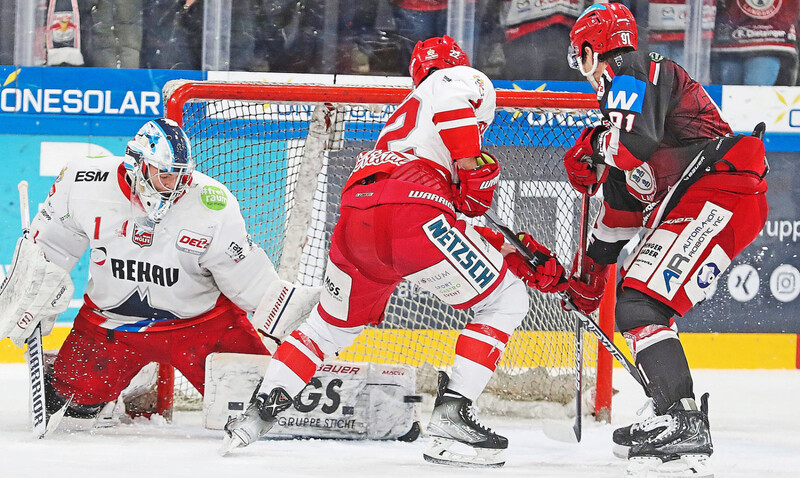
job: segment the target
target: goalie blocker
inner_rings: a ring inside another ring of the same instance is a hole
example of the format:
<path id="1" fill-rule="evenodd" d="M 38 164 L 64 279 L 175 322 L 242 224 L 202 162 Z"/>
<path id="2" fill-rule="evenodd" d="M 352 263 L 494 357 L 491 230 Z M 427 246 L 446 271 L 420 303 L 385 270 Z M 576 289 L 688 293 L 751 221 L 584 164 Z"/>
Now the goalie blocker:
<path id="1" fill-rule="evenodd" d="M 314 438 L 391 440 L 414 441 L 419 435 L 420 428 L 416 418 L 415 403 L 421 399 L 415 394 L 416 380 L 414 369 L 410 366 L 336 361 L 320 365 L 310 382 L 293 401 L 293 405 L 280 415 L 270 435 L 279 438 Z M 222 430 L 230 417 L 241 414 L 251 399 L 253 390 L 257 390 L 271 357 L 245 354 L 213 353 L 206 358 L 206 391 L 203 402 L 204 424 L 207 429 Z"/>

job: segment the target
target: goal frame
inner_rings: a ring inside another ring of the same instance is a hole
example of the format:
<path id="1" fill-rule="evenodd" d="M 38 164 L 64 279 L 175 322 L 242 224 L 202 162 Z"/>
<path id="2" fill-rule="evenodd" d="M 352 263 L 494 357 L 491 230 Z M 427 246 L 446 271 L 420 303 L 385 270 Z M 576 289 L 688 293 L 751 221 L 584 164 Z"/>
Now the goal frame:
<path id="1" fill-rule="evenodd" d="M 170 91 L 164 102 L 165 117 L 183 126 L 183 109 L 188 102 L 199 100 L 245 100 L 249 101 L 314 104 L 337 103 L 398 105 L 411 93 L 411 88 L 353 85 L 321 85 L 278 83 L 248 83 L 213 81 L 185 81 Z M 583 93 L 496 89 L 497 109 L 526 109 L 533 108 L 543 112 L 583 111 L 598 110 L 596 95 Z M 610 421 L 612 394 L 613 360 L 609 352 L 597 343 L 597 377 L 594 416 L 599 421 Z M 173 404 L 174 370 L 171 366 L 159 364 L 157 413 L 171 419 Z M 598 324 L 608 336 L 614 337 L 615 280 L 608 283 L 598 316 Z M 616 271 L 612 269 L 611 274 L 615 275 Z"/>

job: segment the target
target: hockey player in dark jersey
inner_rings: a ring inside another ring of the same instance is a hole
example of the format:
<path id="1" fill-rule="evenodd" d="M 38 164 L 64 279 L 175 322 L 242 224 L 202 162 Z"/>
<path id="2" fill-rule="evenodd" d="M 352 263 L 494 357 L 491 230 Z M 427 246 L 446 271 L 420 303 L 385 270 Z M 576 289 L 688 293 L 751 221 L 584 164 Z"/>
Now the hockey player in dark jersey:
<path id="1" fill-rule="evenodd" d="M 570 183 L 579 192 L 590 195 L 602 189 L 603 205 L 589 237 L 581 278 L 570 279 L 568 293 L 577 308 L 588 314 L 598 308 L 608 277 L 608 265 L 615 263 L 627 242 L 639 234 L 639 243 L 623 264 L 615 312 L 616 324 L 626 339 L 653 403 L 655 417 L 614 431 L 614 444 L 628 448 L 629 472 L 634 476 L 656 476 L 670 469 L 674 476 L 713 476 L 707 459 L 713 452 L 707 412 L 707 395 L 696 405 L 691 374 L 672 316 L 682 316 L 695 304 L 706 298 L 710 288 L 735 258 L 762 230 L 768 211 L 765 176 L 768 170 L 763 142 L 763 123 L 752 136 L 734 135 L 706 91 L 677 64 L 657 54 L 637 51 L 637 32 L 634 17 L 623 4 L 597 4 L 585 10 L 572 29 L 569 62 L 589 80 L 596 91 L 603 118 L 602 125 L 584 130 L 573 147 L 565 154 L 564 163 Z"/>

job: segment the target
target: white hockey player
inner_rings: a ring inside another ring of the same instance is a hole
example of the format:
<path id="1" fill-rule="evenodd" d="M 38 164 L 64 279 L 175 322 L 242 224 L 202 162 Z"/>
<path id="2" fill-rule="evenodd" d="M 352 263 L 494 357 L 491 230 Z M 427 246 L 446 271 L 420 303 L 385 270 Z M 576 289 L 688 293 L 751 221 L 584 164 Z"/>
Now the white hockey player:
<path id="1" fill-rule="evenodd" d="M 256 329 L 281 337 L 316 304 L 320 289 L 298 287 L 295 294 L 280 293 L 295 287 L 279 278 L 266 253 L 249 239 L 237 200 L 223 184 L 195 170 L 189 140 L 181 128 L 172 120 L 160 119 L 147 122 L 127 145 L 126 156 L 83 159 L 70 162 L 60 173 L 32 224 L 29 239 L 20 240 L 13 262 L 17 265 L 0 294 L 0 337 L 9 336 L 20 348 L 39 322 L 45 334 L 51 332 L 56 317 L 73 295 L 68 273 L 87 249 L 91 250 L 90 278 L 82 306 L 56 359 L 52 376 L 48 379 L 47 408 L 52 412 L 73 398 L 67 415 L 92 418 L 107 401 L 114 400 L 143 366 L 153 361 L 172 365 L 203 393 L 205 357 L 212 352 L 268 353 Z M 256 311 L 251 322 L 246 314 Z"/>
<path id="2" fill-rule="evenodd" d="M 551 257 L 532 269 L 514 252 L 504 258 L 500 250 L 504 240 L 485 228 L 474 228 L 456 216 L 457 211 L 472 217 L 483 215 L 491 204 L 500 169 L 495 158 L 481 150 L 482 134 L 494 119 L 495 88 L 484 74 L 470 67 L 466 55 L 451 37 L 431 38 L 416 45 L 409 68 L 415 88 L 384 125 L 374 149 L 360 154 L 342 193 L 341 216 L 334 229 L 321 301 L 310 317 L 276 350 L 261 384 L 245 414 L 230 421 L 226 427 L 228 436 L 221 451 L 225 454 L 236 447 L 248 445 L 266 433 L 310 379 L 320 364 L 351 344 L 366 326 L 380 324 L 391 294 L 401 281 L 408 279 L 457 309 L 471 308 L 475 315 L 458 337 L 451 377 L 440 371 L 435 407 L 427 429 L 432 441 L 423 458 L 434 463 L 482 466 L 503 466 L 508 440 L 479 423 L 473 404 L 490 380 L 509 338 L 528 312 L 528 293 L 524 283 L 544 291 L 556 291 L 564 269 Z M 524 239 L 532 250 L 551 255 L 528 235 Z"/>

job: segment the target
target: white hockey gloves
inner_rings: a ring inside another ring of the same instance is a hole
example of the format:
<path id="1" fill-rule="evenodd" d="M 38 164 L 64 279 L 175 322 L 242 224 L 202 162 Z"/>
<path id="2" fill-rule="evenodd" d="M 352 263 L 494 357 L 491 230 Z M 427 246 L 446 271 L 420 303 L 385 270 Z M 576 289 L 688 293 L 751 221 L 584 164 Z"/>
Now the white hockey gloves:
<path id="1" fill-rule="evenodd" d="M 23 348 L 26 339 L 30 336 L 37 325 L 41 322 L 42 334 L 46 335 L 50 333 L 58 315 L 67 309 L 74 292 L 74 288 L 68 271 L 47 260 L 42 249 L 32 241 L 20 238 L 18 241 L 9 271 L 0 289 L 0 338 L 9 337 L 16 346 Z"/>
<path id="2" fill-rule="evenodd" d="M 295 285 L 283 280 L 276 280 L 271 283 L 261 300 L 260 304 L 252 316 L 251 321 L 255 329 L 262 333 L 280 341 L 292 332 L 307 318 L 315 306 L 319 303 L 319 299 L 322 288 Z"/>

